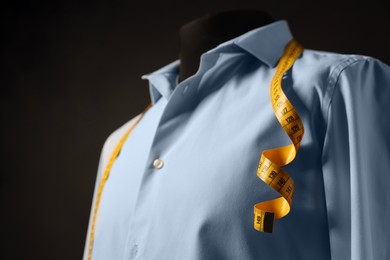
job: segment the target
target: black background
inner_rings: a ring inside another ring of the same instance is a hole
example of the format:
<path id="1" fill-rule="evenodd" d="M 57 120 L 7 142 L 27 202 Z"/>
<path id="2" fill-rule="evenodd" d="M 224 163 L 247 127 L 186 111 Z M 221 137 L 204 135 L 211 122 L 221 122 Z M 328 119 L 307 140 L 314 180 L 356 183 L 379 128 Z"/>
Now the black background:
<path id="1" fill-rule="evenodd" d="M 301 1 L 195 1 L 157 1 L 153 2 L 115 1 L 100 2 L 95 1 L 1 2 L 1 95 L 0 99 L 1 129 L 0 222 L 0 259 L 81 259 L 85 240 L 98 162 L 102 145 L 110 133 L 143 110 L 150 101 L 147 82 L 140 77 L 176 59 L 179 51 L 178 29 L 182 25 L 207 13 L 232 9 L 256 9 L 268 11 L 275 19 L 287 19 L 294 37 L 307 48 L 344 53 L 370 55 L 390 64 L 389 33 L 390 19 L 383 2 L 370 1 L 364 5 L 353 2 L 330 1 L 324 2 L 313 1 L 305 3 Z"/>

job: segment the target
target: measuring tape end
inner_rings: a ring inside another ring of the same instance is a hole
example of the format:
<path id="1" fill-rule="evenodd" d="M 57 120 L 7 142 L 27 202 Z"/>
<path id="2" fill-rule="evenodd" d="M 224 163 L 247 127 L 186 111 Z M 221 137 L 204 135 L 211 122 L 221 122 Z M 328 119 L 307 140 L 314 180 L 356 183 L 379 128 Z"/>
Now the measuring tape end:
<path id="1" fill-rule="evenodd" d="M 265 233 L 272 233 L 273 231 L 274 217 L 274 213 L 270 212 L 265 212 L 264 220 L 264 224 L 263 229 Z"/>
<path id="2" fill-rule="evenodd" d="M 254 215 L 254 229 L 258 230 L 258 231 L 266 233 L 273 233 L 273 229 L 275 218 L 275 213 L 271 212 L 263 211 L 255 208 Z"/>

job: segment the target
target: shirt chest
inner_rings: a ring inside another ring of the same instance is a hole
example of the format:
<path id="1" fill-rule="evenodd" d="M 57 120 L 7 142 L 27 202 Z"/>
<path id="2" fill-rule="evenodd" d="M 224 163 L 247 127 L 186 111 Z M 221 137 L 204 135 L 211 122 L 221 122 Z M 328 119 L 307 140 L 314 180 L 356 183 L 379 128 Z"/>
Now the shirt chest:
<path id="1" fill-rule="evenodd" d="M 166 234 L 172 234 L 171 239 L 187 230 L 187 235 L 183 237 L 183 243 L 192 244 L 196 241 L 202 241 L 201 237 L 217 238 L 225 232 L 210 232 L 209 228 L 219 228 L 234 227 L 244 237 L 257 236 L 253 228 L 253 205 L 258 202 L 274 198 L 278 195 L 255 175 L 262 150 L 288 144 L 288 139 L 275 118 L 270 104 L 265 80 L 258 85 L 230 83 L 200 99 L 192 98 L 199 101 L 190 108 L 168 107 L 173 100 L 159 99 L 144 117 L 127 140 L 114 164 L 102 198 L 100 222 L 97 232 L 105 233 L 109 230 L 117 230 L 116 239 L 121 236 L 125 244 L 132 239 L 150 241 L 154 238 L 169 239 Z M 308 186 L 296 194 L 298 198 L 303 194 L 321 188 L 321 174 L 316 174 L 307 179 L 303 177 L 296 180 L 298 185 Z M 313 211 L 324 205 L 317 203 L 323 201 L 323 194 L 318 191 L 314 197 L 305 199 L 306 210 Z M 311 171 L 319 172 L 314 162 L 307 170 L 306 175 Z M 168 109 L 177 109 L 175 116 L 167 117 Z M 309 159 L 314 159 L 318 155 L 309 152 Z M 178 94 L 173 94 L 170 98 L 179 98 Z M 290 170 L 300 170 L 292 166 Z"/>

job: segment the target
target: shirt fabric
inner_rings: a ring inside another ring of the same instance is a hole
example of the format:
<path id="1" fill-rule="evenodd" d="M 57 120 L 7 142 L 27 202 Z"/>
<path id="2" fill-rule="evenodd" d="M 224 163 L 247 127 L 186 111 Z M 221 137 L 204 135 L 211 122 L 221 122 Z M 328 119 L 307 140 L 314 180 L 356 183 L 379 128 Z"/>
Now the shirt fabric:
<path id="1" fill-rule="evenodd" d="M 198 72 L 178 84 L 179 59 L 141 77 L 148 80 L 152 106 L 131 133 L 114 163 L 104 189 L 97 217 L 92 259 L 198 260 L 207 259 L 390 259 L 390 225 L 386 224 L 390 216 L 390 191 L 389 187 L 390 167 L 390 122 L 387 112 L 390 95 L 390 67 L 379 60 L 368 56 L 336 53 L 306 49 L 283 78 L 282 85 L 284 92 L 296 109 L 305 127 L 305 133 L 296 158 L 284 168 L 295 181 L 295 191 L 290 214 L 275 222 L 273 234 L 256 231 L 253 226 L 253 207 L 257 203 L 280 196 L 256 175 L 261 151 L 290 144 L 290 140 L 276 119 L 271 103 L 269 87 L 279 59 L 292 35 L 286 20 L 279 20 L 270 24 L 253 29 L 202 54 Z M 137 114 L 108 137 L 103 147 L 98 170 L 92 209 L 97 195 L 97 189 L 110 155 L 121 137 L 141 114 Z M 87 257 L 92 210 L 83 258 Z M 157 158 L 164 162 L 161 168 L 152 165 Z"/>

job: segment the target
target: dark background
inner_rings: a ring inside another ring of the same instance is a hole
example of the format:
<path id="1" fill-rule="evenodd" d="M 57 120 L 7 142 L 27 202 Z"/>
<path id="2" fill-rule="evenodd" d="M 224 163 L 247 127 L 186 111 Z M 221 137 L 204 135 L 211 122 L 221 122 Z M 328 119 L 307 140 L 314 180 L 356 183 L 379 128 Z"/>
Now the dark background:
<path id="1" fill-rule="evenodd" d="M 150 101 L 147 82 L 141 79 L 141 75 L 152 71 L 176 59 L 179 51 L 178 30 L 180 26 L 207 13 L 232 9 L 250 8 L 268 11 L 275 19 L 287 19 L 294 37 L 307 48 L 344 53 L 364 54 L 378 58 L 390 65 L 389 34 L 390 19 L 383 2 L 369 1 L 369 5 L 359 5 L 355 2 L 334 1 L 305 3 L 298 1 L 204 1 L 196 0 L 192 1 L 162 1 L 135 3 L 131 1 L 113 1 L 101 2 L 93 1 L 11 2 L 1 2 L 1 92 L 0 103 L 1 125 L 0 226 L 0 259 L 81 259 L 85 240 L 98 162 L 102 145 L 110 133 L 143 110 Z"/>

